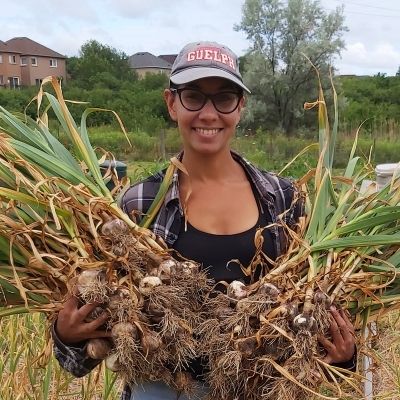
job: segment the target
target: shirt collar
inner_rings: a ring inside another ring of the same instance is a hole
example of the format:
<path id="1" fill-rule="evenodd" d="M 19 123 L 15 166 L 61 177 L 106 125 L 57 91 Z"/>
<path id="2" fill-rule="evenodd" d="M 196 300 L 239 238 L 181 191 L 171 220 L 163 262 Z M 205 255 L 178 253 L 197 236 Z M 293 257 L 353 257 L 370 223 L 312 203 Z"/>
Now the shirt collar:
<path id="1" fill-rule="evenodd" d="M 246 159 L 235 151 L 231 150 L 232 157 L 243 167 L 251 181 L 254 185 L 256 189 L 262 197 L 268 200 L 275 199 L 275 192 L 273 187 L 269 181 L 258 168 L 257 168 Z M 179 179 L 178 170 L 176 169 L 173 175 L 171 184 L 170 188 L 166 194 L 164 201 L 164 205 L 166 206 L 173 201 L 177 201 L 180 205 L 179 198 Z M 183 155 L 183 151 L 182 151 L 176 156 L 181 162 Z"/>
<path id="2" fill-rule="evenodd" d="M 235 151 L 231 150 L 231 153 L 233 157 L 244 169 L 262 197 L 269 199 L 271 195 L 274 200 L 275 198 L 275 191 L 273 187 L 269 181 L 264 175 L 261 170 L 257 168 L 246 159 Z"/>

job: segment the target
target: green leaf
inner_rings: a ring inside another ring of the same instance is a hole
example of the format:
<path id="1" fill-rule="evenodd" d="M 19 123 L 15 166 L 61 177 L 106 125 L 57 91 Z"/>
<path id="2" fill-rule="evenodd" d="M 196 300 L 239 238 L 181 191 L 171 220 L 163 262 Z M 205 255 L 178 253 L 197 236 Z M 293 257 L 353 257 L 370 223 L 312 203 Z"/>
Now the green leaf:
<path id="1" fill-rule="evenodd" d="M 49 152 L 50 150 L 48 144 L 38 132 L 33 131 L 24 123 L 15 116 L 0 106 L 0 117 L 7 125 L 6 127 L 2 127 L 9 135 L 17 140 L 21 141 L 42 150 L 42 151 Z"/>
<path id="2" fill-rule="evenodd" d="M 82 184 L 88 187 L 92 193 L 102 198 L 102 193 L 96 185 L 86 177 L 82 170 L 78 171 L 72 168 L 68 165 L 62 163 L 59 158 L 58 158 L 26 144 L 18 141 L 12 141 L 11 143 L 16 150 L 34 165 L 38 166 L 50 177 L 60 177 L 74 185 Z"/>
<path id="3" fill-rule="evenodd" d="M 145 227 L 143 228 L 148 228 L 161 207 L 165 198 L 165 196 L 169 188 L 174 174 L 176 170 L 176 167 L 172 162 L 168 167 L 163 180 L 160 186 L 159 190 L 148 211 L 146 215 L 141 222 L 140 226 Z"/>
<path id="4" fill-rule="evenodd" d="M 317 243 L 311 245 L 311 252 L 322 251 L 327 251 L 330 249 L 354 249 L 358 247 L 386 246 L 391 245 L 395 245 L 400 244 L 400 234 L 395 235 L 382 235 L 360 236 L 359 237 L 353 236 L 330 240 L 328 240 Z"/>
<path id="5" fill-rule="evenodd" d="M 385 213 L 380 215 L 376 215 L 372 217 L 349 222 L 333 231 L 331 236 L 338 236 L 356 232 L 359 231 L 365 231 L 370 228 L 375 228 L 388 223 L 397 223 L 400 218 L 400 207 L 396 207 L 398 211 L 393 211 Z"/>
<path id="6" fill-rule="evenodd" d="M 45 210 L 49 210 L 50 208 L 48 202 L 38 200 L 38 199 L 30 195 L 14 190 L 0 187 L 0 197 L 7 199 L 17 200 L 23 204 L 27 204 L 34 208 L 39 206 L 41 208 Z M 57 213 L 60 217 L 69 218 L 71 217 L 71 213 L 64 209 L 58 207 L 54 207 Z"/>
<path id="7" fill-rule="evenodd" d="M 305 237 L 311 243 L 315 242 L 320 236 L 318 235 L 322 234 L 326 219 L 329 212 L 329 190 L 330 174 L 326 170 L 324 175 L 323 175 L 321 183 L 318 189 L 311 214 L 311 218 L 309 224 Z"/>
<path id="8" fill-rule="evenodd" d="M 17 287 L 16 287 L 6 280 L 0 277 L 0 307 L 8 306 L 8 304 L 12 304 L 14 306 L 20 304 L 24 304 L 24 301 Z M 26 292 L 29 301 L 30 300 L 35 303 L 44 304 L 48 304 L 48 300 L 43 296 L 38 295 L 34 293 Z"/>

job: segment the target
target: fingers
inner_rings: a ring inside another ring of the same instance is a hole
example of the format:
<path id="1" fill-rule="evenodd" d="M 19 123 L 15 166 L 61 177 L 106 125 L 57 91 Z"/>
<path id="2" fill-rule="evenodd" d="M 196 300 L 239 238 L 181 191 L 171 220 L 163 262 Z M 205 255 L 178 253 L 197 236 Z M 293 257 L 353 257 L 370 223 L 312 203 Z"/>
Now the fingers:
<path id="1" fill-rule="evenodd" d="M 354 333 L 354 327 L 352 323 L 347 315 L 347 313 L 343 310 L 341 308 L 340 313 L 346 324 L 349 330 L 353 335 Z"/>
<path id="2" fill-rule="evenodd" d="M 87 303 L 81 306 L 80 305 L 78 297 L 73 295 L 67 299 L 64 303 L 63 309 L 63 313 L 67 313 L 73 316 L 77 322 L 81 322 L 85 320 L 89 315 L 93 311 L 102 304 L 97 302 L 91 303 Z"/>
<path id="3" fill-rule="evenodd" d="M 334 344 L 329 340 L 323 336 L 321 335 L 319 335 L 318 338 L 319 343 L 324 347 L 327 352 L 334 351 L 336 348 Z"/>
<path id="4" fill-rule="evenodd" d="M 112 337 L 112 335 L 111 331 L 103 330 L 96 330 L 89 334 L 88 335 L 87 339 L 100 338 L 108 338 Z"/>
<path id="5" fill-rule="evenodd" d="M 84 321 L 92 311 L 94 311 L 96 307 L 100 306 L 100 303 L 87 303 L 80 307 L 77 311 L 77 315 L 80 321 Z"/>
<path id="6" fill-rule="evenodd" d="M 66 344 L 72 344 L 92 338 L 101 337 L 110 337 L 111 332 L 104 330 L 104 325 L 109 317 L 109 313 L 105 311 L 98 317 L 92 321 L 86 323 L 86 320 L 89 315 L 95 308 L 99 306 L 99 303 L 85 304 L 80 307 L 79 299 L 75 296 L 72 296 L 65 301 L 64 306 L 60 311 L 56 322 L 55 329 L 59 339 Z"/>
<path id="7" fill-rule="evenodd" d="M 332 341 L 330 341 L 324 337 L 321 336 L 317 338 L 327 352 L 326 356 L 323 360 L 328 363 L 338 363 L 348 361 L 353 357 L 355 349 L 354 328 L 343 310 L 338 310 L 334 307 L 331 307 L 330 323 L 330 332 L 332 337 Z"/>
<path id="8" fill-rule="evenodd" d="M 343 342 L 342 331 L 341 333 L 341 328 L 338 323 L 335 316 L 332 311 L 332 315 L 330 315 L 330 331 L 332 338 L 333 342 L 337 344 Z"/>
<path id="9" fill-rule="evenodd" d="M 108 312 L 106 311 L 104 311 L 101 315 L 92 321 L 87 323 L 87 327 L 91 330 L 96 330 L 106 323 L 110 316 Z"/>
<path id="10" fill-rule="evenodd" d="M 337 340 L 340 341 L 340 337 L 346 343 L 354 342 L 354 328 L 343 310 L 338 310 L 334 307 L 331 307 L 331 314 L 333 318 L 334 322 L 331 322 L 331 330 L 333 338 L 335 339 L 333 330 L 339 330 L 335 332 Z"/>

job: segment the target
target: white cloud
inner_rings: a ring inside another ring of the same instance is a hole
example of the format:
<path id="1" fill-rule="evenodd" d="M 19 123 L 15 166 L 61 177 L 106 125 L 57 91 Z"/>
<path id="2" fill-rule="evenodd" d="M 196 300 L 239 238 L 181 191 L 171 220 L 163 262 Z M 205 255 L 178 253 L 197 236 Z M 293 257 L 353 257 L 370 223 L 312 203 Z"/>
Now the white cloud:
<path id="1" fill-rule="evenodd" d="M 374 45 L 366 45 L 361 42 L 358 42 L 347 45 L 347 49 L 343 52 L 343 56 L 339 63 L 339 69 L 341 73 L 356 73 L 358 72 L 351 72 L 350 67 L 357 71 L 365 70 L 368 73 L 375 74 L 379 72 L 393 75 L 398 69 L 400 65 L 400 51 L 393 46 L 392 44 L 384 42 L 378 43 Z"/>
<path id="2" fill-rule="evenodd" d="M 7 3 L 7 12 L 2 15 L 0 19 L 9 19 L 13 21 L 15 26 L 21 29 L 22 27 L 21 20 L 28 20 L 35 25 L 40 26 L 45 29 L 47 25 L 51 25 L 61 20 L 67 20 L 73 23 L 83 20 L 89 22 L 96 22 L 98 14 L 99 7 L 96 7 L 96 2 L 92 0 L 87 1 L 73 0 L 63 1 L 65 0 L 37 0 L 33 1 L 29 0 L 20 0 Z"/>
<path id="3" fill-rule="evenodd" d="M 106 2 L 107 8 L 109 7 L 119 16 L 126 18 L 136 18 L 147 17 L 153 14 L 154 11 L 158 9 L 163 0 L 145 0 L 147 1 L 139 0 L 111 0 Z"/>
<path id="4" fill-rule="evenodd" d="M 26 36 L 65 55 L 77 55 L 80 48 L 87 40 L 94 39 L 103 44 L 109 45 L 130 55 L 139 51 L 148 51 L 154 54 L 176 53 L 188 42 L 199 40 L 211 40 L 226 44 L 239 55 L 243 55 L 249 46 L 245 33 L 234 31 L 233 26 L 240 23 L 242 7 L 245 0 L 218 0 L 218 7 L 213 0 L 86 0 L 14 0 L 7 2 L 7 11 L 0 14 L 1 40 L 7 40 L 16 36 Z M 347 47 L 337 65 L 340 73 L 373 74 L 380 72 L 395 74 L 400 64 L 400 44 L 398 40 L 398 23 L 400 15 L 400 5 L 398 0 L 381 0 L 378 6 L 393 10 L 393 12 L 376 9 L 376 0 L 370 0 L 363 6 L 357 6 L 355 1 L 347 4 L 344 0 L 345 6 L 346 24 L 350 29 L 344 36 Z M 320 0 L 327 11 L 340 4 L 340 0 Z"/>
<path id="5" fill-rule="evenodd" d="M 104 6 L 111 9 L 119 16 L 125 18 L 131 18 L 135 19 L 140 18 L 147 18 L 157 14 L 162 14 L 173 13 L 176 8 L 182 6 L 187 8 L 187 6 L 188 0 L 170 0 L 167 2 L 164 0 L 106 0 Z"/>

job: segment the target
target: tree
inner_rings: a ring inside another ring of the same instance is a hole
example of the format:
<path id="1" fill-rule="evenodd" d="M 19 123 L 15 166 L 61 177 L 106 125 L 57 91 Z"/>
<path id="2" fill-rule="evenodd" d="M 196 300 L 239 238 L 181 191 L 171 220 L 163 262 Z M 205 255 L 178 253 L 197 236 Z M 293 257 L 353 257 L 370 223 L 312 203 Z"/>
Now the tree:
<path id="1" fill-rule="evenodd" d="M 396 73 L 397 78 L 398 77 L 400 77 L 400 65 Z"/>
<path id="2" fill-rule="evenodd" d="M 119 89 L 124 81 L 132 81 L 135 77 L 128 64 L 128 56 L 124 53 L 117 50 L 107 45 L 103 45 L 95 40 L 91 40 L 83 44 L 79 52 L 79 57 L 72 57 L 67 60 L 67 70 L 70 80 L 81 88 L 88 89 L 95 87 L 114 89 Z"/>
<path id="3" fill-rule="evenodd" d="M 334 11 L 328 13 L 323 10 L 318 1 L 306 0 L 288 0 L 287 5 L 278 0 L 246 0 L 243 6 L 241 23 L 235 26 L 236 30 L 245 32 L 252 45 L 246 57 L 246 70 L 244 77 L 253 94 L 249 99 L 247 113 L 244 118 L 244 124 L 250 127 L 280 128 L 287 133 L 291 133 L 303 114 L 303 104 L 316 96 L 317 87 L 315 70 L 304 55 L 306 55 L 320 72 L 322 77 L 329 78 L 329 66 L 344 47 L 342 36 L 347 29 L 344 25 L 343 8 L 339 7 Z"/>

